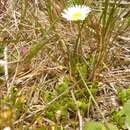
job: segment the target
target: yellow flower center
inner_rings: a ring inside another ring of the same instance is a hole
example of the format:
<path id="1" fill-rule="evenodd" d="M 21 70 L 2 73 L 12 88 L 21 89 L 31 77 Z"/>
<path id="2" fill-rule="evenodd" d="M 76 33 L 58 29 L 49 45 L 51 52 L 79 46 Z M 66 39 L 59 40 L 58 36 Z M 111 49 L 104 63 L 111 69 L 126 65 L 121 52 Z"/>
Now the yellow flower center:
<path id="1" fill-rule="evenodd" d="M 81 18 L 82 14 L 81 12 L 75 12 L 72 17 L 73 20 L 79 20 Z"/>

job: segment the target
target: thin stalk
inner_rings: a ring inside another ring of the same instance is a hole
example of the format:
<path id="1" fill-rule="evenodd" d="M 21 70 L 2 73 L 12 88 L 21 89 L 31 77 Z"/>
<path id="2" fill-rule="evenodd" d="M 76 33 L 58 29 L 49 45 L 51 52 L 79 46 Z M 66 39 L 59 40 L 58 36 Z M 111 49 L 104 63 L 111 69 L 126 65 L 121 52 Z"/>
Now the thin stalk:
<path id="1" fill-rule="evenodd" d="M 79 120 L 79 130 L 83 130 L 83 122 L 82 118 L 79 107 L 78 106 L 75 95 L 74 94 L 73 90 L 70 91 L 75 104 L 77 109 L 77 112 Z"/>
<path id="2" fill-rule="evenodd" d="M 79 27 L 79 32 L 77 37 L 76 43 L 74 47 L 74 52 L 73 53 L 74 58 L 76 58 L 76 59 L 78 58 L 77 56 L 78 56 L 79 53 L 79 49 L 81 49 L 81 44 L 80 43 L 81 43 L 81 33 L 85 22 L 82 23 L 82 25 L 80 26 L 80 23 L 78 24 L 78 27 Z M 77 59 L 76 61 L 78 61 Z M 76 57 L 77 57 L 77 58 Z"/>
<path id="3" fill-rule="evenodd" d="M 78 71 L 79 75 L 87 90 L 89 94 L 97 109 L 100 114 L 101 115 L 104 122 L 104 124 L 107 130 L 110 130 L 108 126 L 108 124 L 104 116 L 104 115 L 100 109 L 100 108 L 93 95 L 91 92 L 91 91 L 85 81 L 82 75 L 82 74 L 78 68 Z"/>
<path id="4" fill-rule="evenodd" d="M 100 19 L 100 22 L 102 25 L 101 33 L 100 38 L 98 43 L 99 45 L 98 49 L 99 47 L 96 57 L 96 63 L 91 76 L 90 78 L 94 80 L 96 79 L 98 73 L 100 73 L 100 71 L 101 71 L 104 60 L 105 59 L 107 55 L 107 51 L 110 44 L 110 42 L 112 31 L 114 27 L 114 23 L 116 20 L 116 16 L 114 16 L 116 13 L 117 8 L 116 4 L 117 5 L 121 2 L 116 0 L 113 5 L 110 11 L 109 11 L 109 1 L 105 1 L 105 5 L 104 10 L 102 13 L 102 15 Z M 106 15 L 108 15 L 107 12 L 108 14 L 108 10 L 109 12 L 109 16 Z"/>
<path id="5" fill-rule="evenodd" d="M 5 76 L 6 81 L 8 81 L 8 53 L 7 55 L 8 51 L 7 45 L 4 50 L 4 55 L 5 65 L 4 63 Z"/>

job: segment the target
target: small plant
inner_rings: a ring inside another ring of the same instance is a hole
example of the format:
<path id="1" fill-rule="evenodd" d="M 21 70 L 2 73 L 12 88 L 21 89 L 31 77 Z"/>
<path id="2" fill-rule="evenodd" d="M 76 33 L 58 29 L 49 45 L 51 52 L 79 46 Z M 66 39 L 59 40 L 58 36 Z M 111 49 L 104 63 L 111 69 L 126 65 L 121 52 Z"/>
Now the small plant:
<path id="1" fill-rule="evenodd" d="M 125 124 L 127 129 L 129 129 L 130 127 L 130 108 L 129 110 L 130 106 L 130 100 L 128 100 L 124 105 L 124 106 L 123 110 L 126 117 L 125 120 Z"/>
<path id="2" fill-rule="evenodd" d="M 117 124 L 119 128 L 126 129 L 126 127 L 129 127 L 129 121 L 130 123 L 129 119 L 129 115 L 130 111 L 129 112 L 130 98 L 130 94 L 129 87 L 128 89 L 124 89 L 120 91 L 119 92 L 119 97 L 121 101 L 121 102 L 123 105 L 122 109 L 118 111 L 113 111 L 112 116 L 112 120 Z"/>
<path id="3" fill-rule="evenodd" d="M 129 4 L 128 0 L 47 0 L 1 0 L 0 3 L 0 130 L 82 130 L 123 130 L 130 129 L 130 113 L 129 109 L 130 105 L 130 96 L 129 63 L 129 27 L 130 23 L 129 8 Z"/>
<path id="4" fill-rule="evenodd" d="M 128 86 L 128 89 L 124 89 L 119 91 L 118 95 L 123 105 L 128 99 L 129 101 L 130 98 L 130 90 Z"/>
<path id="5" fill-rule="evenodd" d="M 106 128 L 105 127 L 103 124 L 104 123 L 98 122 L 91 121 L 91 122 L 86 123 L 86 127 L 85 125 L 84 130 L 109 130 Z M 117 130 L 119 129 L 115 126 L 111 124 L 108 124 L 109 129 L 112 130 Z"/>

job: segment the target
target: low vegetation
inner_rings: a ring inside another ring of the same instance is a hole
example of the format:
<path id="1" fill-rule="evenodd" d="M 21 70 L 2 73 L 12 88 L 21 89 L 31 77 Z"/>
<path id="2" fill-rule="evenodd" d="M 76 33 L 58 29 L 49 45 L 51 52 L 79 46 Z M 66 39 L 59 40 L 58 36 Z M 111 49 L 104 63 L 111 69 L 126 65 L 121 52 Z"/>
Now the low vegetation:
<path id="1" fill-rule="evenodd" d="M 3 130 L 130 130 L 130 48 L 130 4 L 129 0 L 46 0 L 1 0 L 0 3 L 0 129 Z M 79 12 L 71 18 L 70 17 L 73 12 L 65 11 L 73 6 L 77 8 L 81 6 L 90 10 L 84 14 L 82 18 L 78 18 L 81 14 Z M 67 13 L 68 16 L 62 13 Z"/>

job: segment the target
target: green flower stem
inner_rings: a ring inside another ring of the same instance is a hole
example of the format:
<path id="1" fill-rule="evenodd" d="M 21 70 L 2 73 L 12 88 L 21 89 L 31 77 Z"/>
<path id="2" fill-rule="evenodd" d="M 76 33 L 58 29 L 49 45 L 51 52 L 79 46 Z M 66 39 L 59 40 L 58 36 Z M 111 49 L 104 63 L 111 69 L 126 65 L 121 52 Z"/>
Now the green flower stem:
<path id="1" fill-rule="evenodd" d="M 78 63 L 79 61 L 79 55 L 81 47 L 81 33 L 85 22 L 83 20 L 83 23 L 81 25 L 79 21 L 78 26 L 78 28 L 79 32 L 77 38 L 76 43 L 74 47 L 73 56 L 76 61 L 74 62 Z"/>

